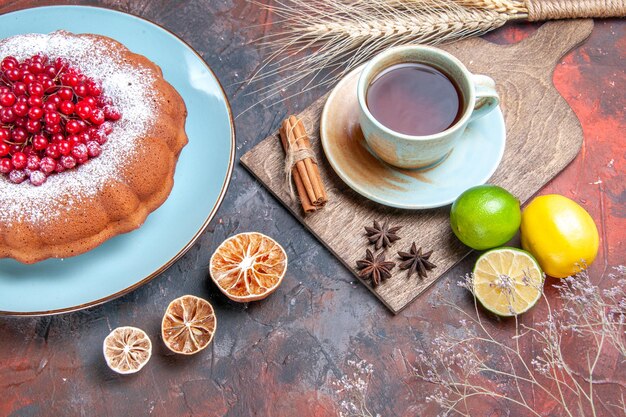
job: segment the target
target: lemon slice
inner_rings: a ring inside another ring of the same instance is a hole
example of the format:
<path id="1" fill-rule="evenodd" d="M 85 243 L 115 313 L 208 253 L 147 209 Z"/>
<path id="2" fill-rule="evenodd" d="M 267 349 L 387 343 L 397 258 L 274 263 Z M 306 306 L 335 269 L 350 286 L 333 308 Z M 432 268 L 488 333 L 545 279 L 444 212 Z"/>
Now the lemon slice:
<path id="1" fill-rule="evenodd" d="M 213 307 L 209 302 L 201 298 L 190 295 L 186 295 L 172 301 L 168 307 L 162 321 L 162 338 L 167 347 L 174 352 L 179 354 L 190 355 L 200 352 L 210 344 L 216 330 L 217 322 Z"/>
<path id="2" fill-rule="evenodd" d="M 276 290 L 283 280 L 287 267 L 287 254 L 280 244 L 270 237 L 260 233 L 243 233 L 233 236 L 226 240 L 217 248 L 210 261 L 210 274 L 212 279 L 221 291 L 233 301 L 246 302 L 264 299 Z"/>
<path id="3" fill-rule="evenodd" d="M 483 254 L 477 261 L 474 268 L 472 285 L 474 294 L 486 309 L 500 316 L 514 316 L 526 312 L 536 304 L 542 294 L 544 275 L 537 261 L 527 252 L 518 249 L 505 247 L 489 251 Z"/>
<path id="4" fill-rule="evenodd" d="M 103 351 L 106 362 L 110 369 L 121 374 L 130 374 L 135 373 L 142 369 L 147 363 L 151 357 L 152 349 L 151 341 L 146 333 L 142 330 L 134 327 L 127 326 L 114 329 L 105 339 L 103 345 Z"/>

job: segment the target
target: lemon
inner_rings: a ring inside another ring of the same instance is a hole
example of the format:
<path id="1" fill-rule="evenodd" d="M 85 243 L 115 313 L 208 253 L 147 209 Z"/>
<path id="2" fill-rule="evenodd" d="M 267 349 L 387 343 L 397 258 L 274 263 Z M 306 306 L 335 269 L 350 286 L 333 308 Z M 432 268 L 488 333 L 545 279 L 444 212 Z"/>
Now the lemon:
<path id="1" fill-rule="evenodd" d="M 518 199 L 503 188 L 492 185 L 481 185 L 469 189 L 462 193 L 452 205 L 450 219 L 452 229 L 456 236 L 466 245 L 474 249 L 481 250 L 493 248 L 503 245 L 511 239 L 519 229 L 521 218 L 520 204 Z"/>
<path id="2" fill-rule="evenodd" d="M 502 316 L 512 316 L 524 313 L 534 306 L 542 295 L 544 276 L 539 264 L 529 253 L 519 249 L 505 247 L 489 251 L 482 255 L 477 261 L 474 268 L 472 286 L 474 294 L 484 307 L 495 314 Z"/>
<path id="3" fill-rule="evenodd" d="M 138 372 L 147 364 L 151 357 L 152 353 L 152 344 L 147 334 L 143 330 L 133 327 L 125 326 L 114 329 L 105 339 L 103 343 L 103 352 L 106 362 L 110 369 L 121 374 L 130 374 Z"/>
<path id="4" fill-rule="evenodd" d="M 568 198 L 560 195 L 546 195 L 535 198 L 524 210 L 522 214 L 521 233 L 521 240 L 523 248 L 533 254 L 547 275 L 562 278 L 576 274 L 594 261 L 598 252 L 599 242 L 598 230 L 592 218 L 587 211 L 575 202 Z"/>

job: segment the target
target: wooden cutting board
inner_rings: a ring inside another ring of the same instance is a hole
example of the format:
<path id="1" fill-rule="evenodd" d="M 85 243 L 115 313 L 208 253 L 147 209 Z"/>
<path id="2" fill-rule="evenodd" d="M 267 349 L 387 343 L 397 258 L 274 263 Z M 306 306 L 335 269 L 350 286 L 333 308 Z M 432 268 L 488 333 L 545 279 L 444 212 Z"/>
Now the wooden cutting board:
<path id="1" fill-rule="evenodd" d="M 506 188 L 525 202 L 572 161 L 581 148 L 583 137 L 581 125 L 572 110 L 554 87 L 552 77 L 555 66 L 566 53 L 586 39 L 592 31 L 594 23 L 590 20 L 547 22 L 533 35 L 520 43 L 509 45 L 495 45 L 477 37 L 441 47 L 459 58 L 472 72 L 489 75 L 496 81 L 507 128 L 506 150 L 501 164 L 489 182 Z M 368 246 L 363 227 L 372 224 L 373 220 L 388 220 L 390 224 L 404 226 L 400 233 L 403 238 L 387 251 L 387 258 L 394 258 L 397 250 L 406 250 L 413 240 L 426 249 L 435 251 L 430 260 L 438 265 L 426 279 L 408 278 L 406 272 L 396 268 L 392 277 L 374 289 L 367 282 L 363 282 L 392 312 L 398 313 L 471 251 L 456 239 L 449 226 L 449 207 L 418 211 L 394 209 L 371 202 L 353 191 L 333 172 L 325 159 L 319 140 L 319 119 L 327 96 L 319 99 L 297 117 L 310 122 L 307 127 L 319 162 L 322 177 L 329 190 L 329 202 L 323 210 L 304 216 L 299 203 L 290 199 L 285 183 L 283 172 L 284 155 L 277 132 L 264 140 L 241 158 L 242 164 L 255 176 L 334 254 L 354 273 L 356 260 L 362 258 Z"/>

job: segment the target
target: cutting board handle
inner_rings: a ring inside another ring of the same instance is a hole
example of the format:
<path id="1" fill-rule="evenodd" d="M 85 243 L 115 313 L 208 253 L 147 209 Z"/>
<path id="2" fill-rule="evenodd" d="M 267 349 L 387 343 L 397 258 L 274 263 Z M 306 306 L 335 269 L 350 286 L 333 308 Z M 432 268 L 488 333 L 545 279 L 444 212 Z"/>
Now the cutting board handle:
<path id="1" fill-rule="evenodd" d="M 525 56 L 535 60 L 536 65 L 549 68 L 551 72 L 564 55 L 588 38 L 592 31 L 594 24 L 592 19 L 581 19 L 579 20 L 546 22 L 533 34 L 529 37 L 516 44 L 510 45 L 507 47 L 514 56 Z"/>

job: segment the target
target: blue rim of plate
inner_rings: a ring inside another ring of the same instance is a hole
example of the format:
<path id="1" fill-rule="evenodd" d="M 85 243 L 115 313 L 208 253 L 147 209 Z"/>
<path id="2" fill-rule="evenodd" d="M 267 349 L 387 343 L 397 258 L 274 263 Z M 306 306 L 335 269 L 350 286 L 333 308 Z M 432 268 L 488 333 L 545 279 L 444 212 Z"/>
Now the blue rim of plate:
<path id="1" fill-rule="evenodd" d="M 215 80 L 223 96 L 229 119 L 231 133 L 230 138 L 231 145 L 227 172 L 221 190 L 213 208 L 200 228 L 187 244 L 174 256 L 153 272 L 134 284 L 108 296 L 79 305 L 53 310 L 20 312 L 0 310 L 0 316 L 24 316 L 28 317 L 56 315 L 78 311 L 104 304 L 131 292 L 149 282 L 164 272 L 183 256 L 193 246 L 209 225 L 222 203 L 230 184 L 235 161 L 236 137 L 234 120 L 231 106 L 223 86 L 216 75 L 200 54 L 195 51 L 187 42 L 171 31 L 147 19 L 128 13 L 104 7 L 84 5 L 56 5 L 51 6 L 38 6 L 11 11 L 2 15 L 4 16 L 29 10 L 49 8 L 59 8 L 74 7 L 98 9 L 129 16 L 166 32 L 178 40 L 192 52 L 204 65 Z"/>

